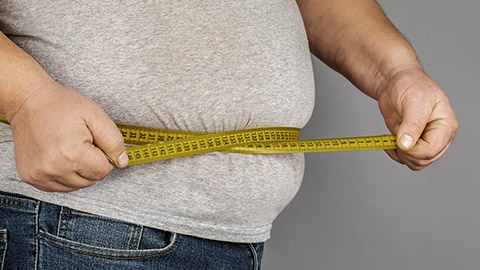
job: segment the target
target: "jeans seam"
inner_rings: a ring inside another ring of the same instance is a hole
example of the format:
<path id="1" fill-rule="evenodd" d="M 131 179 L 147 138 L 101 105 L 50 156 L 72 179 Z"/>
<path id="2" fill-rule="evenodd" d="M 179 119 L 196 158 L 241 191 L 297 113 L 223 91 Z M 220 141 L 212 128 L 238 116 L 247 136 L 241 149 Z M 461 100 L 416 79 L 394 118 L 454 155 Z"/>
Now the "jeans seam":
<path id="1" fill-rule="evenodd" d="M 68 228 L 70 217 L 71 212 L 69 208 L 66 208 L 67 213 L 65 226 L 64 231 L 64 238 L 67 238 Z"/>
<path id="2" fill-rule="evenodd" d="M 7 250 L 7 231 L 1 231 L 0 234 L 0 241 L 1 239 L 4 245 L 4 249 L 0 262 L 0 270 L 3 270 L 4 268 L 5 259 Z"/>
<path id="3" fill-rule="evenodd" d="M 32 203 L 36 205 L 38 204 L 38 202 L 30 201 L 17 198 L 10 197 L 4 196 L 0 196 L 0 199 L 12 200 L 15 201 L 28 203 Z M 34 210 L 33 208 L 32 210 Z"/>
<path id="4" fill-rule="evenodd" d="M 44 233 L 40 232 L 39 234 L 43 236 L 52 240 L 56 241 L 69 245 L 77 246 L 77 247 L 89 249 L 99 251 L 110 252 L 115 253 L 136 254 L 141 254 L 156 253 L 160 251 L 146 251 L 142 252 L 128 251 L 112 251 L 94 247 L 90 247 L 79 243 L 70 243 L 65 241 L 61 239 L 55 239 L 48 235 Z M 177 239 L 175 239 L 175 249 L 178 245 L 178 243 L 180 239 L 180 234 L 177 234 Z M 161 254 L 169 250 L 165 250 L 165 251 L 160 252 Z M 44 240 L 46 242 L 51 243 L 50 241 Z M 168 249 L 172 249 L 173 247 L 172 247 Z"/>
<path id="5" fill-rule="evenodd" d="M 253 262 L 253 270 L 259 270 L 258 267 L 258 255 L 254 246 L 250 243 L 247 244 L 247 245 L 250 250 L 252 256 Z"/>
<path id="6" fill-rule="evenodd" d="M 36 211 L 35 210 L 34 208 L 31 208 L 19 206 L 8 204 L 0 203 L 0 206 L 4 206 L 18 208 L 32 211 Z"/>
<path id="7" fill-rule="evenodd" d="M 38 242 L 39 238 L 38 239 L 39 223 L 39 219 L 40 207 L 41 203 L 37 201 L 36 205 L 35 214 L 35 222 L 34 220 L 35 228 L 35 233 L 34 237 L 35 249 L 34 268 L 34 270 L 37 270 L 38 266 L 39 254 L 39 246 Z"/>
<path id="8" fill-rule="evenodd" d="M 59 220 L 57 231 L 57 236 L 65 238 L 67 238 L 68 223 L 69 223 L 70 216 L 70 212 L 71 212 L 69 208 L 61 206 L 61 214 Z"/>
<path id="9" fill-rule="evenodd" d="M 150 258 L 168 255 L 169 254 L 176 250 L 179 245 L 181 236 L 182 235 L 178 234 L 177 237 L 175 245 L 171 248 L 170 249 L 160 253 L 149 255 L 130 257 L 122 257 L 96 254 L 83 251 L 77 250 L 70 248 L 61 246 L 54 243 L 50 242 L 45 239 L 40 239 L 40 241 L 42 241 L 55 247 L 86 255 L 103 258 L 110 259 L 119 259 L 126 260 L 139 259 Z M 127 255 L 133 255 L 136 253 L 134 252 L 130 252 L 124 251 L 126 252 L 115 251 L 118 253 L 124 253 Z M 94 248 L 88 247 L 79 244 L 75 246 L 77 246 L 91 249 L 95 250 L 99 250 Z M 71 244 L 57 239 L 55 240 L 66 244 Z M 42 234 L 45 238 L 50 238 L 48 235 Z M 141 254 L 147 254 L 150 252 L 144 252 L 142 253 L 138 253 Z"/>
<path id="10" fill-rule="evenodd" d="M 136 250 L 138 250 L 140 245 L 140 243 L 143 233 L 143 226 L 139 226 L 139 231 L 137 235 L 136 244 L 134 248 Z"/>
<path id="11" fill-rule="evenodd" d="M 56 235 L 58 236 L 62 236 L 61 235 L 63 228 L 63 224 L 62 226 L 64 219 L 65 211 L 63 205 L 60 209 L 59 218 L 58 217 L 57 231 Z"/>
<path id="12" fill-rule="evenodd" d="M 133 225 L 130 235 L 128 249 L 131 250 L 132 248 L 132 244 L 134 240 L 133 240 L 136 234 L 135 235 L 136 231 L 136 227 L 138 226 L 134 225 Z"/>

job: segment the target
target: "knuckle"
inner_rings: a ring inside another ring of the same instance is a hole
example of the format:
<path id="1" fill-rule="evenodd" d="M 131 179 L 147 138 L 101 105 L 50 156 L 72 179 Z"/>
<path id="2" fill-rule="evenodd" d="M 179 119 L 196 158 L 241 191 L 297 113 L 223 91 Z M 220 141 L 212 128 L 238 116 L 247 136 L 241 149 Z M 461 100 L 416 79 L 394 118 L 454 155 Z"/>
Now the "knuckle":
<path id="1" fill-rule="evenodd" d="M 420 171 L 424 168 L 422 167 L 410 167 L 411 170 L 416 171 Z"/>
<path id="2" fill-rule="evenodd" d="M 103 179 L 104 178 L 109 174 L 110 174 L 110 173 L 113 169 L 113 165 L 109 164 L 104 172 L 104 173 L 101 178 Z"/>
<path id="3" fill-rule="evenodd" d="M 28 181 L 30 178 L 31 180 L 30 175 L 26 170 L 19 168 L 17 172 L 18 172 L 18 175 L 21 180 L 25 182 L 29 182 Z"/>
<path id="4" fill-rule="evenodd" d="M 46 192 L 55 192 L 55 190 L 47 187 L 38 185 L 32 184 L 32 186 L 39 190 Z"/>
<path id="5" fill-rule="evenodd" d="M 421 163 L 428 163 L 426 162 L 430 163 L 427 161 L 432 161 L 436 159 L 439 154 L 439 152 L 435 152 L 432 151 L 428 152 L 427 152 L 420 157 L 418 157 L 425 161 Z"/>
<path id="6" fill-rule="evenodd" d="M 411 160 L 408 164 L 407 166 L 414 171 L 419 171 L 425 168 L 430 165 L 433 161 L 427 160 Z"/>
<path id="7" fill-rule="evenodd" d="M 67 145 L 62 147 L 58 149 L 58 157 L 56 158 L 60 159 L 56 162 L 66 163 L 69 164 L 73 163 L 77 163 L 76 162 L 78 158 L 78 147 L 71 145 Z"/>
<path id="8" fill-rule="evenodd" d="M 111 165 L 104 167 L 102 171 L 101 169 L 97 175 L 96 174 L 95 180 L 101 180 L 103 179 L 112 171 L 113 167 L 114 166 Z"/>
<path id="9" fill-rule="evenodd" d="M 57 166 L 60 164 L 58 163 L 51 162 L 45 164 L 40 168 L 36 170 L 35 171 L 38 176 L 42 176 L 46 178 L 49 177 L 54 177 L 58 176 L 58 171 Z"/>
<path id="10" fill-rule="evenodd" d="M 87 179 L 95 181 L 99 181 L 103 179 L 113 170 L 113 166 L 108 162 L 104 162 L 107 164 L 97 164 L 93 167 L 88 168 L 90 169 L 84 168 L 83 172 L 85 172 L 85 174 L 80 173 L 82 174 L 80 175 L 84 175 Z"/>
<path id="11" fill-rule="evenodd" d="M 43 174 L 39 171 L 41 170 L 33 170 L 28 174 L 28 178 L 31 182 L 42 183 L 40 182 L 45 182 L 45 178 Z"/>
<path id="12" fill-rule="evenodd" d="M 31 164 L 17 163 L 17 170 L 19 178 L 23 181 L 30 184 L 36 183 L 40 183 L 46 180 L 47 176 L 43 174 L 42 169 L 36 166 L 36 164 Z"/>
<path id="13" fill-rule="evenodd" d="M 40 183 L 46 183 L 50 180 L 48 179 L 50 174 L 46 174 L 42 169 L 38 168 L 36 169 L 31 169 L 27 174 L 26 180 L 27 178 L 29 182 Z"/>
<path id="14" fill-rule="evenodd" d="M 413 171 L 419 171 L 423 169 L 425 167 L 423 166 L 422 166 L 414 164 L 407 164 L 408 168 L 409 168 Z"/>
<path id="15" fill-rule="evenodd" d="M 452 126 L 453 126 L 453 131 L 454 135 L 458 130 L 459 126 L 459 123 L 457 119 L 455 119 Z"/>
<path id="16" fill-rule="evenodd" d="M 405 159 L 398 157 L 400 158 L 393 158 L 394 160 L 403 165 L 407 164 L 405 163 L 407 162 L 403 160 Z"/>
<path id="17" fill-rule="evenodd" d="M 94 181 L 89 181 L 89 183 L 87 183 L 81 188 L 87 188 L 92 186 L 96 184 L 98 182 Z"/>
<path id="18" fill-rule="evenodd" d="M 58 192 L 65 193 L 76 191 L 80 189 L 75 187 L 61 186 L 63 187 L 56 187 L 51 189 L 53 193 L 54 192 Z"/>
<path id="19" fill-rule="evenodd" d="M 69 192 L 79 190 L 93 185 L 94 183 L 95 185 L 95 181 L 90 181 L 86 180 L 82 181 L 76 180 L 73 181 L 71 180 L 63 183 L 64 186 L 58 191 L 63 192 Z"/>

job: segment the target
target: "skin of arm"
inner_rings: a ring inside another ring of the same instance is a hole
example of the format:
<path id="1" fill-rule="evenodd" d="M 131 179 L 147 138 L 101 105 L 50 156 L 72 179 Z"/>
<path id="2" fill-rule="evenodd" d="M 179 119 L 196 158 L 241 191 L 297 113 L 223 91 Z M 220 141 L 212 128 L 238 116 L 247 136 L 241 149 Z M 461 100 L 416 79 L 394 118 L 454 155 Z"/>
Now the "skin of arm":
<path id="1" fill-rule="evenodd" d="M 112 170 L 113 166 L 104 155 L 109 155 L 118 167 L 125 167 L 128 162 L 125 152 L 123 138 L 115 124 L 98 105 L 86 97 L 55 82 L 34 59 L 0 32 L 0 114 L 10 122 L 13 129 L 16 162 L 18 173 L 23 181 L 43 191 L 56 192 L 69 192 L 90 186 L 102 179 Z"/>
<path id="2" fill-rule="evenodd" d="M 458 122 L 446 95 L 440 86 L 424 72 L 411 45 L 395 28 L 386 16 L 378 3 L 372 0 L 296 0 L 305 24 L 311 52 L 329 66 L 343 75 L 364 93 L 378 101 L 380 110 L 390 131 L 396 135 L 398 149 L 385 151 L 390 157 L 414 170 L 420 170 L 437 160 L 444 154 L 454 139 L 458 126 Z"/>

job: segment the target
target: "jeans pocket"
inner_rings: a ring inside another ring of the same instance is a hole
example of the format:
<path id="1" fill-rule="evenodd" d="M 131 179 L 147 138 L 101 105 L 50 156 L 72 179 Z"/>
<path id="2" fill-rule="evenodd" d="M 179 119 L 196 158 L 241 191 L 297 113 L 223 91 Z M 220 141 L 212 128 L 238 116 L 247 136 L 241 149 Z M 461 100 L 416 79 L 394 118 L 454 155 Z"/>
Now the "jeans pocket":
<path id="1" fill-rule="evenodd" d="M 5 259 L 6 255 L 7 247 L 7 230 L 5 229 L 0 229 L 0 270 L 3 270 L 4 268 Z"/>
<path id="2" fill-rule="evenodd" d="M 115 269 L 157 269 L 156 267 L 146 268 L 151 263 L 160 263 L 155 259 L 164 259 L 178 247 L 180 236 L 176 234 L 165 231 L 152 229 L 137 225 L 73 210 L 65 207 L 60 207 L 60 212 L 56 216 L 56 220 L 50 220 L 50 226 L 47 221 L 43 221 L 44 226 L 41 226 L 38 234 L 39 246 L 39 265 L 45 269 L 56 269 L 60 267 L 64 269 L 83 269 L 82 266 L 89 265 L 84 269 L 111 269 L 104 266 L 108 265 Z M 68 261 L 75 262 L 75 265 L 65 265 Z"/>

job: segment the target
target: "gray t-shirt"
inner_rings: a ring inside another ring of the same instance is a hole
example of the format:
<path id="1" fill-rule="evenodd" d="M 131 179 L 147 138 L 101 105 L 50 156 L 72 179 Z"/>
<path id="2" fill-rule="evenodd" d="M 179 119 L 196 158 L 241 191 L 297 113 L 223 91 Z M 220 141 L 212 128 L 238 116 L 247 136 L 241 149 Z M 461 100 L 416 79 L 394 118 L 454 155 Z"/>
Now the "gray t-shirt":
<path id="1" fill-rule="evenodd" d="M 56 81 L 87 96 L 99 104 L 116 123 L 175 130 L 214 132 L 277 126 L 302 128 L 311 116 L 314 103 L 314 86 L 311 60 L 304 25 L 295 0 L 192 0 L 100 1 L 78 0 L 0 0 L 0 30 L 38 61 Z M 16 171 L 11 127 L 0 124 L 0 190 L 17 193 L 80 210 L 160 229 L 212 239 L 239 242 L 259 242 L 269 239 L 272 222 L 295 195 L 301 183 L 304 169 L 303 154 L 257 155 L 212 153 L 116 169 L 102 181 L 91 187 L 71 193 L 44 193 L 20 181 Z"/>

